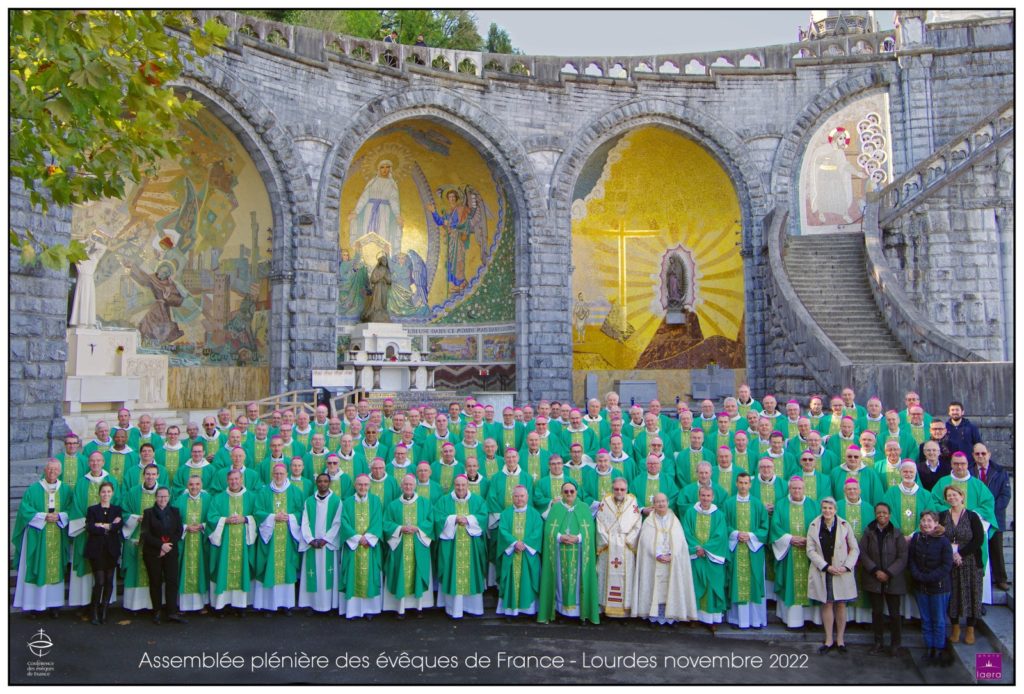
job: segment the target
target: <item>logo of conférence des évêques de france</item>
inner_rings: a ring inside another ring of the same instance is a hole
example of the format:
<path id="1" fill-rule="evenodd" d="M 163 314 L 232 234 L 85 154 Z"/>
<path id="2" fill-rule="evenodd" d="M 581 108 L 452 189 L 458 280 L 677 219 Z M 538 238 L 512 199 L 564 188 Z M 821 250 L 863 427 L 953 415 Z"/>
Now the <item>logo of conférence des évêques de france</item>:
<path id="1" fill-rule="evenodd" d="M 39 658 L 44 657 L 55 645 L 43 629 L 41 629 L 33 635 L 33 639 L 28 642 L 27 646 L 32 654 Z"/>

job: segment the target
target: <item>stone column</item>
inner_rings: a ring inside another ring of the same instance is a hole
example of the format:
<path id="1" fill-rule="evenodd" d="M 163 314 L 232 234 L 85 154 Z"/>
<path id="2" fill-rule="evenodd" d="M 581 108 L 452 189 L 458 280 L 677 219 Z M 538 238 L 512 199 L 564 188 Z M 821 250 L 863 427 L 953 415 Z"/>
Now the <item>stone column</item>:
<path id="1" fill-rule="evenodd" d="M 380 378 L 381 374 L 381 366 L 372 366 L 373 376 L 373 390 L 380 390 L 381 388 Z"/>

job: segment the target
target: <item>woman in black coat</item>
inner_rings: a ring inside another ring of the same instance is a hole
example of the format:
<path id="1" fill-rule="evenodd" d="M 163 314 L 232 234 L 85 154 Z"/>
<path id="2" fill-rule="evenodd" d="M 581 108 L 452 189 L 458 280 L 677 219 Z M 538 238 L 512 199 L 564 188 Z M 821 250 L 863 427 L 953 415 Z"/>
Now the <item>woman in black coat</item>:
<path id="1" fill-rule="evenodd" d="M 906 592 L 907 543 L 902 534 L 890 521 L 891 509 L 887 503 L 879 502 L 875 507 L 875 520 L 868 525 L 860 541 L 860 552 L 859 562 L 863 571 L 861 587 L 868 595 L 871 601 L 875 645 L 870 652 L 876 654 L 884 652 L 884 622 L 883 609 L 888 608 L 891 636 L 890 655 L 895 655 L 901 644 L 901 623 L 900 606 L 901 598 Z"/>
<path id="2" fill-rule="evenodd" d="M 86 525 L 88 537 L 85 549 L 85 557 L 90 561 L 94 578 L 91 607 L 92 611 L 92 624 L 97 625 L 105 622 L 107 606 L 113 594 L 114 580 L 117 564 L 121 554 L 122 532 L 122 509 L 118 506 L 110 504 L 114 491 L 113 486 L 108 480 L 100 484 L 99 495 L 100 503 L 89 507 L 86 516 Z"/>
<path id="3" fill-rule="evenodd" d="M 934 534 L 938 524 L 938 514 L 932 511 L 923 511 L 920 517 L 920 530 L 911 537 L 908 548 L 908 566 L 916 585 L 915 596 L 921 616 L 922 623 L 921 630 L 928 652 L 924 659 L 925 664 L 940 664 L 946 644 L 945 628 L 951 581 L 950 574 L 953 564 L 953 554 L 951 544 L 944 534 Z"/>

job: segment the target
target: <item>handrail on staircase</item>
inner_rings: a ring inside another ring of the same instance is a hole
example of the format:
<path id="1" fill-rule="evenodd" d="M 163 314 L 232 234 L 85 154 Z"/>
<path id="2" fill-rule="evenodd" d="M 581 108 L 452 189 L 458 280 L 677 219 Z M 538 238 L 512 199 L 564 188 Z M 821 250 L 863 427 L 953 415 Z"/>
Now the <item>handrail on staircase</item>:
<path id="1" fill-rule="evenodd" d="M 967 164 L 1013 139 L 1014 132 L 1014 100 L 1011 99 L 994 111 L 954 137 L 944 146 L 878 192 L 869 194 L 869 202 L 878 202 L 878 225 L 884 229 L 897 216 L 910 210 L 929 197 L 926 193 L 943 185 L 953 177 L 972 168 Z"/>
<path id="2" fill-rule="evenodd" d="M 321 388 L 309 388 L 307 389 L 297 389 L 269 396 L 261 399 L 229 402 L 226 407 L 230 410 L 232 422 L 240 414 L 245 413 L 246 407 L 251 403 L 255 403 L 259 408 L 259 413 L 258 419 L 262 420 L 270 418 L 275 410 L 286 409 L 305 409 L 312 415 L 315 410 Z"/>

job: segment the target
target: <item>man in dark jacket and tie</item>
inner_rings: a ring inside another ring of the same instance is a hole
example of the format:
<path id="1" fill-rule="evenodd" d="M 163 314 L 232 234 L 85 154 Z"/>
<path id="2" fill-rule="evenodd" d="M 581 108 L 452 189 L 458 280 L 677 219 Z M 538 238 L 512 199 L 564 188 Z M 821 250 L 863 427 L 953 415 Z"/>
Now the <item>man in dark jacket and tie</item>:
<path id="1" fill-rule="evenodd" d="M 1011 493 L 1011 485 L 1007 471 L 992 460 L 988 448 L 982 443 L 976 443 L 973 448 L 973 465 L 969 473 L 986 485 L 994 497 L 994 511 L 999 527 L 989 541 L 989 553 L 993 582 L 997 588 L 1004 591 L 1008 589 L 1008 584 L 1003 547 L 1003 532 L 1006 528 L 1006 509 L 1010 501 Z"/>
<path id="2" fill-rule="evenodd" d="M 161 486 L 155 493 L 155 505 L 144 511 L 141 523 L 141 542 L 143 549 L 143 559 L 149 579 L 149 588 L 153 612 L 153 622 L 160 625 L 162 609 L 170 622 L 187 623 L 178 610 L 179 562 L 178 544 L 184 531 L 179 510 L 170 504 L 170 490 Z"/>

